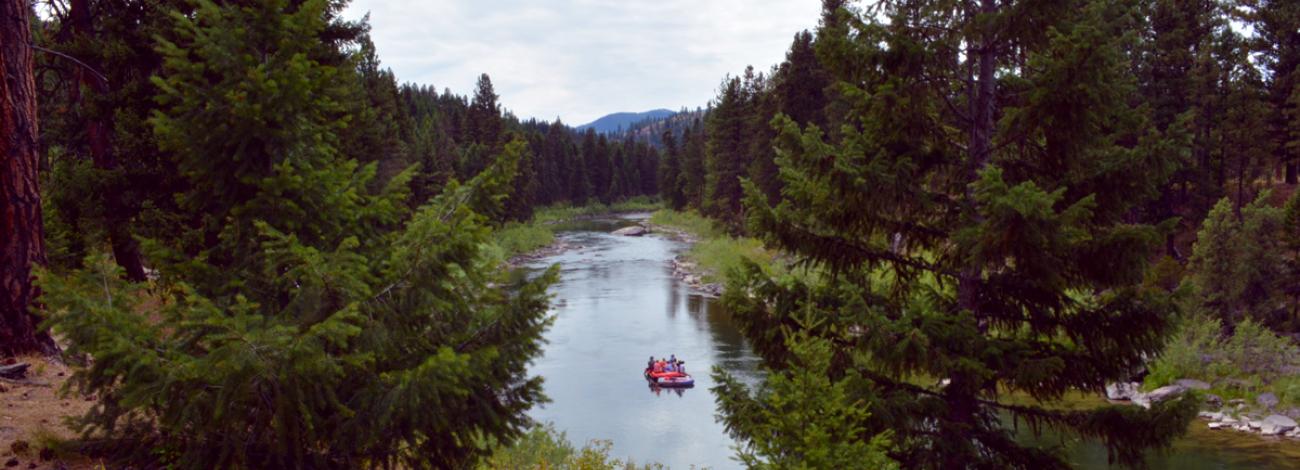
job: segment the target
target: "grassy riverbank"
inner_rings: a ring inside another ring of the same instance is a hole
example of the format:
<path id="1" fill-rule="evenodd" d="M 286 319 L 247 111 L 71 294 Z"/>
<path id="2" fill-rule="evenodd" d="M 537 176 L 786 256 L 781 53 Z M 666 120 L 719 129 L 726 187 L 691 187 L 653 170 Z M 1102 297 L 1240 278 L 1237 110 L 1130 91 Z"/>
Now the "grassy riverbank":
<path id="1" fill-rule="evenodd" d="M 541 249 L 554 243 L 556 231 L 563 227 L 564 222 L 608 214 L 655 211 L 661 207 L 657 201 L 647 197 L 637 197 L 612 204 L 595 203 L 583 206 L 558 205 L 541 208 L 536 210 L 532 219 L 528 223 L 511 222 L 497 229 L 493 235 L 495 250 L 494 257 L 504 260 Z"/>
<path id="2" fill-rule="evenodd" d="M 686 255 L 688 259 L 698 265 L 700 275 L 706 283 L 724 283 L 726 272 L 742 267 L 746 260 L 765 267 L 775 273 L 788 272 L 777 251 L 766 248 L 760 240 L 746 237 L 734 237 L 727 234 L 712 221 L 692 211 L 686 212 L 663 209 L 653 213 L 649 223 L 685 232 L 695 239 Z"/>

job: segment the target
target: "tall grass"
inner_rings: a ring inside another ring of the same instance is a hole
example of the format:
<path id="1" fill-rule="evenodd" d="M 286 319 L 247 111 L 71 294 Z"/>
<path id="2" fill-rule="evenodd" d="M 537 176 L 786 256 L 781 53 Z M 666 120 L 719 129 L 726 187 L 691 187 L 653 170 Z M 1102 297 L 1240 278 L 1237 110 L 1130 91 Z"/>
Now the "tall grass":
<path id="1" fill-rule="evenodd" d="M 494 240 L 496 245 L 501 248 L 506 258 L 536 250 L 549 245 L 554 242 L 554 234 L 551 230 L 536 223 L 523 224 L 512 222 L 497 230 L 494 234 Z"/>
<path id="2" fill-rule="evenodd" d="M 702 277 L 705 282 L 722 282 L 728 273 L 743 266 L 747 260 L 765 268 L 772 274 L 784 273 L 788 271 L 779 258 L 779 252 L 767 248 L 757 239 L 745 237 L 733 237 L 728 235 L 711 220 L 693 211 L 683 212 L 664 209 L 652 214 L 650 222 L 657 225 L 666 226 L 688 232 L 699 238 L 686 255 L 702 268 Z"/>

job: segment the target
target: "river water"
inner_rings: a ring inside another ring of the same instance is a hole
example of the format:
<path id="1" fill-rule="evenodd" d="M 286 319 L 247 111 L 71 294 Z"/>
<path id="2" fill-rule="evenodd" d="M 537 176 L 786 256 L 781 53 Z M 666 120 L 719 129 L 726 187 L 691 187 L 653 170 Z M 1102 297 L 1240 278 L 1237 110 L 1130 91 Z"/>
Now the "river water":
<path id="1" fill-rule="evenodd" d="M 757 382 L 759 361 L 720 304 L 699 295 L 673 277 L 669 261 L 686 247 L 680 243 L 657 236 L 619 237 L 607 233 L 647 214 L 636 214 L 575 224 L 557 236 L 573 248 L 524 266 L 534 272 L 552 264 L 561 265 L 561 279 L 551 290 L 555 323 L 547 333 L 543 356 L 534 363 L 530 371 L 545 378 L 545 390 L 551 402 L 533 409 L 532 418 L 553 424 L 578 446 L 593 439 L 612 440 L 614 457 L 643 462 L 659 462 L 673 469 L 708 467 L 716 470 L 740 468 L 732 458 L 735 444 L 714 417 L 716 411 L 709 374 L 715 364 L 748 382 Z M 1170 454 L 1150 456 L 1149 463 L 1153 470 L 1300 469 L 1300 442 L 1273 440 L 1235 432 L 1206 430 L 1204 422 L 1195 422 L 1189 436 L 1181 440 Z M 697 386 L 687 390 L 652 389 L 640 375 L 649 356 L 666 357 L 672 353 L 684 361 Z M 1056 436 L 1033 436 L 1023 430 L 1022 439 L 1066 447 L 1071 462 L 1081 469 L 1109 469 L 1104 448 L 1094 443 L 1065 441 Z"/>

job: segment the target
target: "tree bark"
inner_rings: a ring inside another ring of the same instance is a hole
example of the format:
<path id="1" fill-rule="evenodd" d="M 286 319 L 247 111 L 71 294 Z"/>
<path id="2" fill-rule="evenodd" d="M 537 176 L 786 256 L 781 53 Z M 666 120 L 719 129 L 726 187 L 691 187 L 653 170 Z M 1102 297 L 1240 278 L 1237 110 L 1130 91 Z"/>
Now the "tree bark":
<path id="1" fill-rule="evenodd" d="M 38 126 L 29 17 L 31 13 L 28 0 L 0 0 L 0 66 L 4 69 L 0 84 L 0 167 L 0 356 L 39 352 L 48 354 L 58 352 L 51 337 L 38 329 L 39 318 L 31 311 L 39 292 L 32 282 L 32 266 L 45 263 L 38 177 Z"/>
<path id="2" fill-rule="evenodd" d="M 129 227 L 131 215 L 123 203 L 120 188 L 105 184 L 100 187 L 100 196 L 105 216 L 104 221 L 115 260 L 124 270 L 128 279 L 137 282 L 145 281 L 145 274 L 138 242 L 134 238 Z M 113 152 L 111 137 L 114 128 L 111 111 L 94 109 L 86 113 L 85 128 L 88 148 L 95 168 L 103 172 L 110 172 L 120 167 Z M 89 42 L 94 39 L 93 18 L 89 0 L 72 0 L 70 11 L 70 25 L 77 38 Z M 86 101 L 107 96 L 109 88 L 105 78 L 77 66 L 74 70 L 80 84 L 90 91 L 89 97 L 80 93 L 74 93 L 81 105 L 87 107 Z M 99 58 L 92 55 L 81 59 L 87 67 L 101 71 Z"/>

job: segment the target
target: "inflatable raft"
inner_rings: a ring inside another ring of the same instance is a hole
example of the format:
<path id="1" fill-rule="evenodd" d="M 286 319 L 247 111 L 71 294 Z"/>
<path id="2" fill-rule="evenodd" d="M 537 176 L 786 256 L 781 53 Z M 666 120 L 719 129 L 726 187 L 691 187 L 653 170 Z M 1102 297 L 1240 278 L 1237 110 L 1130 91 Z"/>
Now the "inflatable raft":
<path id="1" fill-rule="evenodd" d="M 662 387 L 693 387 L 694 381 L 692 377 L 688 374 L 677 372 L 653 372 L 647 368 L 644 373 L 645 378 L 652 383 Z"/>

